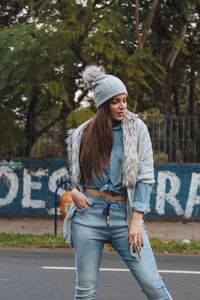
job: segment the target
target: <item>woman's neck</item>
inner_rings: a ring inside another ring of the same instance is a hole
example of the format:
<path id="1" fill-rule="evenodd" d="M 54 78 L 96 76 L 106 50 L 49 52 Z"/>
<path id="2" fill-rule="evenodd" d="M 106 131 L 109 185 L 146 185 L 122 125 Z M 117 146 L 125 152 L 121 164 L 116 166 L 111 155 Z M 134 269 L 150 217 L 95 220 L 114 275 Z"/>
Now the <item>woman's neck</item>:
<path id="1" fill-rule="evenodd" d="M 114 127 L 121 123 L 121 121 L 112 120 L 112 127 Z"/>

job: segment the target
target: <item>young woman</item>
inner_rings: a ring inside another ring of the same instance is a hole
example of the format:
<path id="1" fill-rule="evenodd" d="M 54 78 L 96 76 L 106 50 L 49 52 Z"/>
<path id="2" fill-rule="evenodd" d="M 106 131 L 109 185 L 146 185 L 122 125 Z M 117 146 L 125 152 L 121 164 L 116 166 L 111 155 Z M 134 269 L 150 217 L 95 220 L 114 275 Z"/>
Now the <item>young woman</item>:
<path id="1" fill-rule="evenodd" d="M 76 286 L 75 299 L 95 300 L 96 295 L 99 271 L 104 243 L 110 243 L 121 256 L 136 279 L 147 298 L 153 300 L 167 300 L 172 299 L 160 277 L 143 222 L 143 215 L 147 210 L 154 181 L 153 158 L 150 138 L 146 125 L 134 114 L 127 110 L 127 92 L 126 88 L 120 79 L 111 75 L 106 75 L 102 67 L 88 66 L 83 73 L 83 79 L 94 92 L 94 100 L 98 109 L 96 115 L 90 120 L 70 132 L 67 140 L 68 148 L 68 159 L 70 166 L 71 176 L 74 186 L 72 193 L 73 204 L 64 221 L 64 235 L 69 243 L 74 247 L 76 267 Z"/>

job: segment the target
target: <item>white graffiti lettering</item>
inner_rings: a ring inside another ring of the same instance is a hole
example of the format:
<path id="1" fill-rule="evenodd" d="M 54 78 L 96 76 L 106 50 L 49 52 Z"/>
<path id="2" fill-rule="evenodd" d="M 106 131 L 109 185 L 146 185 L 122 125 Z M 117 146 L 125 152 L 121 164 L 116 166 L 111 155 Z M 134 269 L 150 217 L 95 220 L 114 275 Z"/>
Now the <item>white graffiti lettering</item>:
<path id="1" fill-rule="evenodd" d="M 184 217 L 186 218 L 190 218 L 192 215 L 193 209 L 195 204 L 196 205 L 200 205 L 200 197 L 197 193 L 197 192 L 200 187 L 200 173 L 192 173 L 191 183 L 189 193 L 188 200 L 186 206 Z"/>
<path id="2" fill-rule="evenodd" d="M 38 189 L 38 191 L 41 187 L 41 182 L 32 182 L 31 177 L 34 176 L 41 178 L 43 176 L 47 176 L 48 174 L 48 169 L 38 169 L 37 171 L 27 170 L 29 169 L 24 169 L 23 183 L 23 190 L 22 207 L 27 208 L 27 207 L 36 208 L 45 208 L 45 201 L 41 200 L 39 200 L 31 199 L 31 190 L 34 189 Z"/>
<path id="3" fill-rule="evenodd" d="M 54 193 L 55 193 L 57 186 L 58 182 L 56 181 L 61 181 L 59 180 L 63 177 L 67 177 L 67 179 L 69 175 L 68 174 L 67 168 L 63 167 L 55 171 L 51 174 L 49 178 L 49 182 L 48 187 L 49 185 L 49 190 L 53 192 Z M 66 191 L 67 190 L 64 190 L 61 186 L 58 190 L 58 195 L 62 196 Z"/>
<path id="4" fill-rule="evenodd" d="M 14 199 L 17 195 L 19 184 L 19 182 L 17 174 L 12 169 L 7 166 L 1 166 L 0 169 L 0 176 L 1 178 L 4 177 L 6 178 L 6 182 L 10 183 L 8 185 L 9 190 L 6 196 L 3 198 L 0 197 L 0 206 L 4 206 L 9 204 L 13 202 Z"/>
<path id="5" fill-rule="evenodd" d="M 181 215 L 184 213 L 182 208 L 180 204 L 176 198 L 176 196 L 179 192 L 181 183 L 179 178 L 173 173 L 168 171 L 162 171 L 158 172 L 158 183 L 156 201 L 156 210 L 158 214 L 163 215 L 165 212 L 165 201 L 167 201 L 171 204 L 175 211 L 177 215 Z M 166 191 L 166 186 L 167 178 L 170 182 L 170 186 L 171 186 L 170 190 L 167 194 Z"/>

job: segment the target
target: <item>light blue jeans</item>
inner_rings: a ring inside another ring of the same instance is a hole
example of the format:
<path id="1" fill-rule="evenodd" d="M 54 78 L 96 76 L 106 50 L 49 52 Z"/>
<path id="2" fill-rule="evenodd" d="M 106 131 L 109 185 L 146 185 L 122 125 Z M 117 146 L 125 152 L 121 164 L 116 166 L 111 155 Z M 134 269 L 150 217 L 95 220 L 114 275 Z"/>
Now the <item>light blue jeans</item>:
<path id="1" fill-rule="evenodd" d="M 127 221 L 126 202 L 113 201 L 102 198 L 97 198 L 85 193 L 88 198 L 93 202 L 93 207 L 88 206 L 81 210 L 76 209 L 72 222 L 72 238 L 75 252 L 76 274 L 76 290 L 74 299 L 95 300 L 98 282 L 99 271 L 103 249 L 105 243 L 110 243 L 119 254 L 125 262 L 133 275 L 135 277 L 147 299 L 154 300 L 172 300 L 158 272 L 156 264 L 147 235 L 145 230 L 145 226 L 143 224 L 144 249 L 142 253 L 142 258 L 140 261 L 136 261 L 131 257 L 128 245 L 128 228 Z M 109 212 L 110 218 L 109 225 L 107 225 L 106 216 L 102 213 L 109 203 Z"/>

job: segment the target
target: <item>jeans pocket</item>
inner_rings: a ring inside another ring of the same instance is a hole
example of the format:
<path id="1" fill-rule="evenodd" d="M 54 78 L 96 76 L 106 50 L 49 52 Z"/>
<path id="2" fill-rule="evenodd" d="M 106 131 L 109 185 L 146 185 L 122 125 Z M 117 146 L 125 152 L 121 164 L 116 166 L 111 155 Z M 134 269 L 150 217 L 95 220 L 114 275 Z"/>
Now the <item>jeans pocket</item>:
<path id="1" fill-rule="evenodd" d="M 76 211 L 78 212 L 82 212 L 86 210 L 87 210 L 88 206 L 86 203 L 86 206 L 84 208 L 80 209 L 79 210 L 76 206 Z"/>

